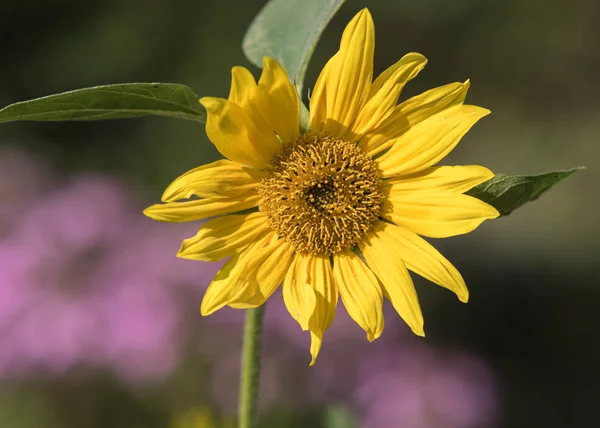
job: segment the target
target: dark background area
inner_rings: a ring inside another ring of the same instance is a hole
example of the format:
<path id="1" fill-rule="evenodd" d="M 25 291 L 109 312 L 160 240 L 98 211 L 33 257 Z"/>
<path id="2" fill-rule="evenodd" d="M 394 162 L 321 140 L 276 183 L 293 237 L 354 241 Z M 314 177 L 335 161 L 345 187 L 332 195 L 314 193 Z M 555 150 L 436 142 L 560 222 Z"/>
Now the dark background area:
<path id="1" fill-rule="evenodd" d="M 376 25 L 376 71 L 380 71 L 409 51 L 421 52 L 430 60 L 424 71 L 408 86 L 402 99 L 441 84 L 472 79 L 468 102 L 490 108 L 493 113 L 468 134 L 446 162 L 457 164 L 482 164 L 496 172 L 529 174 L 583 165 L 588 167 L 544 195 L 541 199 L 498 221 L 488 222 L 472 234 L 436 242 L 436 246 L 459 268 L 471 290 L 469 305 L 458 305 L 453 296 L 422 281 L 416 281 L 426 321 L 427 343 L 435 347 L 470 352 L 487 361 L 494 372 L 500 403 L 498 420 L 488 426 L 517 427 L 591 427 L 600 419 L 597 402 L 600 397 L 600 353 L 596 342 L 600 320 L 598 308 L 600 270 L 598 266 L 599 236 L 598 172 L 600 117 L 600 3 L 594 0 L 548 1 L 425 0 L 421 2 L 376 0 L 368 3 Z M 191 86 L 198 95 L 227 96 L 232 65 L 246 65 L 257 75 L 239 48 L 246 28 L 265 1 L 96 1 L 1 1 L 0 6 L 0 105 L 87 86 L 137 81 L 177 82 Z M 160 117 L 87 123 L 19 123 L 0 126 L 0 146 L 16 147 L 42 156 L 65 177 L 92 170 L 120 178 L 135 187 L 141 202 L 154 203 L 171 180 L 188 169 L 219 158 L 199 124 Z M 99 417 L 93 426 L 154 426 L 162 407 L 152 405 L 155 392 L 124 392 L 118 380 L 102 377 L 84 381 L 72 374 L 63 378 L 34 378 L 0 383 L 0 418 L 11 422 L 10 428 L 42 426 L 13 415 L 46 406 L 61 413 L 73 402 Z M 310 64 L 305 88 L 311 88 L 324 62 L 335 50 L 345 23 L 366 3 L 349 0 L 326 30 Z M 145 415 L 143 424 L 118 418 L 118 425 L 101 424 L 113 410 L 118 414 Z M 182 381 L 175 374 L 168 387 L 178 389 Z M 310 422 L 312 409 L 299 412 Z"/>

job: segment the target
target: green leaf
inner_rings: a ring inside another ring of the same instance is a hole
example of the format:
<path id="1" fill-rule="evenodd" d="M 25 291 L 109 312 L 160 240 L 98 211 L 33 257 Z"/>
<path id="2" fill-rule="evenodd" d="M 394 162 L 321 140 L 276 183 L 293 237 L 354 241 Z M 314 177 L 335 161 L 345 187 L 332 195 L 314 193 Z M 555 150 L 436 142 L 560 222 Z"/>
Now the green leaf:
<path id="1" fill-rule="evenodd" d="M 310 113 L 308 109 L 304 103 L 300 99 L 299 101 L 299 123 L 301 132 L 305 132 L 308 131 L 310 124 Z"/>
<path id="2" fill-rule="evenodd" d="M 358 426 L 354 419 L 353 415 L 344 407 L 338 405 L 334 405 L 327 408 L 325 412 L 325 424 L 324 424 L 326 428 L 357 428 Z"/>
<path id="3" fill-rule="evenodd" d="M 206 114 L 199 102 L 198 96 L 188 87 L 180 84 L 162 83 L 130 83 L 99 86 L 71 91 L 12 104 L 0 110 L 0 123 L 16 121 L 62 121 L 73 120 L 77 121 L 115 119 L 136 117 L 150 115 L 168 116 L 205 122 Z"/>
<path id="4" fill-rule="evenodd" d="M 532 176 L 516 175 L 509 175 L 497 174 L 491 179 L 479 185 L 467 192 L 467 194 L 486 202 L 495 207 L 500 213 L 503 216 L 507 215 L 524 204 L 537 199 L 543 193 L 559 182 L 566 178 L 575 172 L 585 168 L 581 167 L 567 169 L 569 170 L 555 171 Z"/>
<path id="5" fill-rule="evenodd" d="M 345 0 L 304 0 L 300 1 L 280 0 L 270 0 L 255 18 L 246 33 L 242 46 L 244 53 L 249 60 L 260 68 L 263 67 L 263 56 L 269 56 L 275 58 L 286 69 L 291 80 L 295 82 L 299 94 L 302 94 L 303 83 L 310 58 L 321 35 L 326 26 Z"/>

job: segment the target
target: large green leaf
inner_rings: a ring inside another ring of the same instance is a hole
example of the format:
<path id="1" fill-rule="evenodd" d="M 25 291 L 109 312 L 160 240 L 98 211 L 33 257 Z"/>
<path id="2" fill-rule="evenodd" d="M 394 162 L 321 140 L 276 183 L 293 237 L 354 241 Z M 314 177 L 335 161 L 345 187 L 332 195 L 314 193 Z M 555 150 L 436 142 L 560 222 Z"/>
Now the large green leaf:
<path id="1" fill-rule="evenodd" d="M 507 215 L 524 204 L 537 199 L 543 193 L 559 182 L 566 178 L 575 172 L 583 168 L 582 167 L 559 171 L 555 171 L 531 176 L 497 174 L 491 179 L 479 185 L 466 193 L 490 204 L 496 208 L 502 216 Z"/>
<path id="2" fill-rule="evenodd" d="M 261 69 L 263 65 L 263 56 L 269 56 L 275 58 L 286 70 L 301 94 L 308 63 L 323 30 L 345 0 L 304 0 L 300 1 L 284 0 L 271 0 L 262 9 L 251 24 L 244 38 L 242 47 L 247 58 Z"/>
<path id="3" fill-rule="evenodd" d="M 154 115 L 174 117 L 205 122 L 206 114 L 196 95 L 189 87 L 180 84 L 162 83 L 130 83 L 124 84 L 107 85 L 75 90 L 12 104 L 0 110 L 0 123 L 16 121 L 60 121 L 75 120 L 79 121 L 113 119 L 136 117 L 148 115 Z"/>

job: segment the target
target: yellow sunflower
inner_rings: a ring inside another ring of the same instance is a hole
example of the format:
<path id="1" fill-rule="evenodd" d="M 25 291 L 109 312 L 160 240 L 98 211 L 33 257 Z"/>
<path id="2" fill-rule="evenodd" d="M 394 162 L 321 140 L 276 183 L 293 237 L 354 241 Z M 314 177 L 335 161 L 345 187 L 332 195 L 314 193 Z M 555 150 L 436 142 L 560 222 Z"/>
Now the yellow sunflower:
<path id="1" fill-rule="evenodd" d="M 344 29 L 339 50 L 327 63 L 316 82 L 310 101 L 310 128 L 305 134 L 299 131 L 299 97 L 285 70 L 272 58 L 264 58 L 264 69 L 258 83 L 245 67 L 233 67 L 229 99 L 206 97 L 200 100 L 207 112 L 206 133 L 215 146 L 226 159 L 193 169 L 176 179 L 164 192 L 161 203 L 147 208 L 144 214 L 158 221 L 181 222 L 217 217 L 204 223 L 195 237 L 184 240 L 177 256 L 193 260 L 214 261 L 229 258 L 207 289 L 200 310 L 206 316 L 227 305 L 234 308 L 253 308 L 262 305 L 282 283 L 283 298 L 288 311 L 304 330 L 310 330 L 312 363 L 320 351 L 323 335 L 334 318 L 339 294 L 350 316 L 366 331 L 369 342 L 381 336 L 384 326 L 382 310 L 383 298 L 387 298 L 415 334 L 424 336 L 423 317 L 408 269 L 453 292 L 465 303 L 468 299 L 467 288 L 458 270 L 422 237 L 442 238 L 470 232 L 485 220 L 500 215 L 494 207 L 462 193 L 494 176 L 492 172 L 482 166 L 434 166 L 456 146 L 463 135 L 490 110 L 464 103 L 470 82 L 443 85 L 397 104 L 402 88 L 426 65 L 426 59 L 416 52 L 407 54 L 373 80 L 374 26 L 369 10 L 363 8 Z"/>

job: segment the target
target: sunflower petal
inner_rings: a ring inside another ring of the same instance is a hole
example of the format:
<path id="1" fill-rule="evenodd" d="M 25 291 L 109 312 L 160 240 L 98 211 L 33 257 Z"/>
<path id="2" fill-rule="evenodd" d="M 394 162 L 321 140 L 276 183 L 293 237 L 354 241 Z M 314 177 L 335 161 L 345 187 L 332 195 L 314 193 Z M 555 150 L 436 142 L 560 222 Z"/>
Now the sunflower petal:
<path id="1" fill-rule="evenodd" d="M 244 273 L 251 269 L 251 265 L 260 249 L 265 247 L 266 243 L 271 239 L 268 235 L 259 239 L 248 246 L 241 252 L 233 255 L 218 272 L 209 286 L 201 305 L 201 315 L 209 315 L 234 300 L 249 300 L 253 298 L 256 293 L 256 289 L 247 286 L 247 282 L 241 278 Z"/>
<path id="2" fill-rule="evenodd" d="M 310 280 L 310 276 L 309 269 L 312 255 L 305 255 L 296 253 L 284 280 L 282 289 L 284 302 L 289 313 L 299 324 L 304 331 L 308 330 L 310 319 L 315 310 L 316 300 L 316 295 Z"/>
<path id="3" fill-rule="evenodd" d="M 260 184 L 260 180 L 267 176 L 265 172 L 252 168 L 246 167 L 235 162 L 227 160 L 220 160 L 218 161 L 195 168 L 187 172 L 176 179 L 167 187 L 161 198 L 162 202 L 169 202 L 181 199 L 186 199 L 192 196 L 197 196 L 201 198 L 207 198 L 217 196 L 234 196 L 246 192 L 251 189 L 255 189 Z"/>
<path id="4" fill-rule="evenodd" d="M 240 309 L 255 308 L 264 304 L 277 288 L 282 283 L 289 268 L 293 257 L 294 251 L 290 244 L 284 240 L 278 239 L 275 232 L 265 239 L 272 241 L 261 247 L 252 249 L 253 255 L 252 259 L 247 263 L 246 268 L 240 276 L 240 281 L 244 282 L 246 287 L 255 291 L 246 293 L 239 297 L 231 296 L 227 304 L 233 308 Z"/>
<path id="5" fill-rule="evenodd" d="M 340 294 L 342 301 L 350 316 L 362 328 L 366 331 L 368 340 L 372 341 L 378 338 L 383 332 L 384 324 L 382 309 L 383 293 L 377 279 L 371 270 L 351 251 L 348 250 L 334 254 L 333 277 Z"/>
<path id="6" fill-rule="evenodd" d="M 258 206 L 262 198 L 255 190 L 250 190 L 245 193 L 231 197 L 218 197 L 180 202 L 170 202 L 163 204 L 155 204 L 147 208 L 143 211 L 144 215 L 157 221 L 168 222 L 185 222 L 204 219 L 218 215 L 229 214 L 252 208 Z"/>
<path id="7" fill-rule="evenodd" d="M 363 150 L 372 156 L 392 146 L 398 138 L 412 127 L 432 116 L 449 108 L 463 103 L 469 87 L 469 80 L 464 83 L 453 83 L 432 89 L 409 99 L 397 106 L 381 124 L 361 138 L 359 145 Z"/>
<path id="8" fill-rule="evenodd" d="M 309 328 L 311 335 L 311 345 L 310 350 L 312 358 L 310 365 L 314 365 L 320 350 L 324 333 L 329 327 L 333 321 L 336 310 L 338 298 L 338 292 L 333 279 L 333 270 L 328 256 L 314 256 L 311 260 L 311 264 L 310 268 L 312 284 L 316 299 L 314 311 L 309 322 Z"/>
<path id="9" fill-rule="evenodd" d="M 252 119 L 238 104 L 225 99 L 209 97 L 204 97 L 200 101 L 207 111 L 206 131 L 210 140 L 221 154 L 230 160 L 257 168 L 264 168 L 268 166 L 272 158 L 281 151 L 281 145 L 273 130 L 258 124 L 256 119 Z"/>
<path id="10" fill-rule="evenodd" d="M 461 275 L 455 267 L 431 245 L 425 240 L 409 230 L 400 226 L 390 225 L 385 230 L 386 234 L 394 240 L 393 244 L 409 269 L 421 276 L 437 284 L 454 292 L 461 301 L 467 303 L 469 296 L 468 290 Z"/>
<path id="11" fill-rule="evenodd" d="M 393 142 L 393 146 L 376 161 L 383 172 L 383 177 L 391 177 L 395 175 L 416 173 L 436 164 L 448 154 L 458 143 L 464 134 L 481 118 L 489 114 L 489 110 L 480 107 L 469 105 L 460 105 L 445 110 L 412 127 L 404 134 Z"/>
<path id="12" fill-rule="evenodd" d="M 424 336 L 423 326 L 424 322 L 423 317 L 414 285 L 400 254 L 397 250 L 391 237 L 386 233 L 386 229 L 394 226 L 378 221 L 366 235 L 365 239 L 360 244 L 360 249 L 368 265 L 379 279 L 386 295 L 398 313 L 416 335 Z"/>
<path id="13" fill-rule="evenodd" d="M 359 114 L 352 128 L 352 132 L 357 136 L 356 139 L 367 132 L 377 127 L 388 115 L 396 105 L 401 92 L 407 82 L 412 79 L 423 69 L 427 62 L 426 58 L 422 55 L 418 53 L 409 53 L 401 58 L 398 62 L 387 69 L 374 81 L 371 87 L 368 101 Z"/>
<path id="14" fill-rule="evenodd" d="M 237 66 L 232 68 L 232 77 L 230 91 L 228 99 L 242 107 L 245 107 L 250 99 L 252 99 L 255 95 L 257 84 L 253 76 L 249 70 L 244 67 Z"/>
<path id="15" fill-rule="evenodd" d="M 267 234 L 270 229 L 267 223 L 265 214 L 259 212 L 243 215 L 232 215 L 214 219 L 207 222 L 202 226 L 194 237 L 184 240 L 177 256 L 183 258 L 195 260 L 212 261 L 217 261 L 232 255 L 238 250 Z"/>
<path id="16" fill-rule="evenodd" d="M 310 366 L 314 365 L 322 347 L 323 337 L 324 332 L 318 329 L 310 330 L 310 334 L 311 342 L 310 347 L 311 359 Z"/>
<path id="17" fill-rule="evenodd" d="M 368 99 L 373 74 L 374 34 L 374 24 L 369 11 L 365 8 L 358 13 L 347 25 L 342 36 L 339 50 L 328 62 L 316 82 L 310 102 L 311 122 L 310 129 L 315 132 L 327 132 L 340 137 L 346 136 L 350 127 Z"/>
<path id="18" fill-rule="evenodd" d="M 221 308 L 227 304 L 232 284 L 232 279 L 241 268 L 238 262 L 241 255 L 234 254 L 217 273 L 208 287 L 201 304 L 201 314 L 204 316 L 208 316 Z"/>
<path id="19" fill-rule="evenodd" d="M 391 193 L 400 192 L 406 192 L 427 191 L 440 192 L 463 193 L 478 185 L 492 178 L 494 175 L 490 170 L 484 167 L 475 165 L 468 166 L 441 166 L 428 168 L 418 173 L 402 176 L 394 177 L 383 182 L 384 192 L 388 189 Z"/>
<path id="20" fill-rule="evenodd" d="M 239 305 L 245 306 L 246 302 L 254 301 L 259 292 L 259 288 L 254 281 L 248 280 L 256 274 L 258 263 L 268 255 L 268 246 L 276 235 L 274 232 L 268 232 L 240 250 L 241 256 L 238 263 L 244 268 L 236 271 L 235 281 L 230 291 L 227 302 L 228 306 L 236 307 Z"/>
<path id="21" fill-rule="evenodd" d="M 415 173 L 423 170 L 435 164 L 445 157 L 458 143 L 464 134 L 481 118 L 489 114 L 489 110 L 480 107 L 469 105 L 459 105 L 443 111 L 412 127 L 404 134 L 395 141 L 389 151 L 376 160 L 383 173 L 383 177 L 390 177 L 395 175 Z"/>
<path id="22" fill-rule="evenodd" d="M 404 226 L 420 235 L 436 238 L 450 237 L 471 232 L 481 224 L 484 220 L 498 217 L 499 213 L 494 207 L 476 198 L 467 195 L 444 192 L 398 192 L 389 194 L 382 204 L 382 216 L 387 219 L 397 224 Z"/>
<path id="23" fill-rule="evenodd" d="M 294 86 L 290 81 L 286 72 L 280 64 L 272 58 L 264 57 L 264 68 L 258 84 L 258 95 L 260 99 L 260 106 L 261 112 L 266 121 L 283 142 L 294 141 L 299 135 L 299 98 Z"/>

